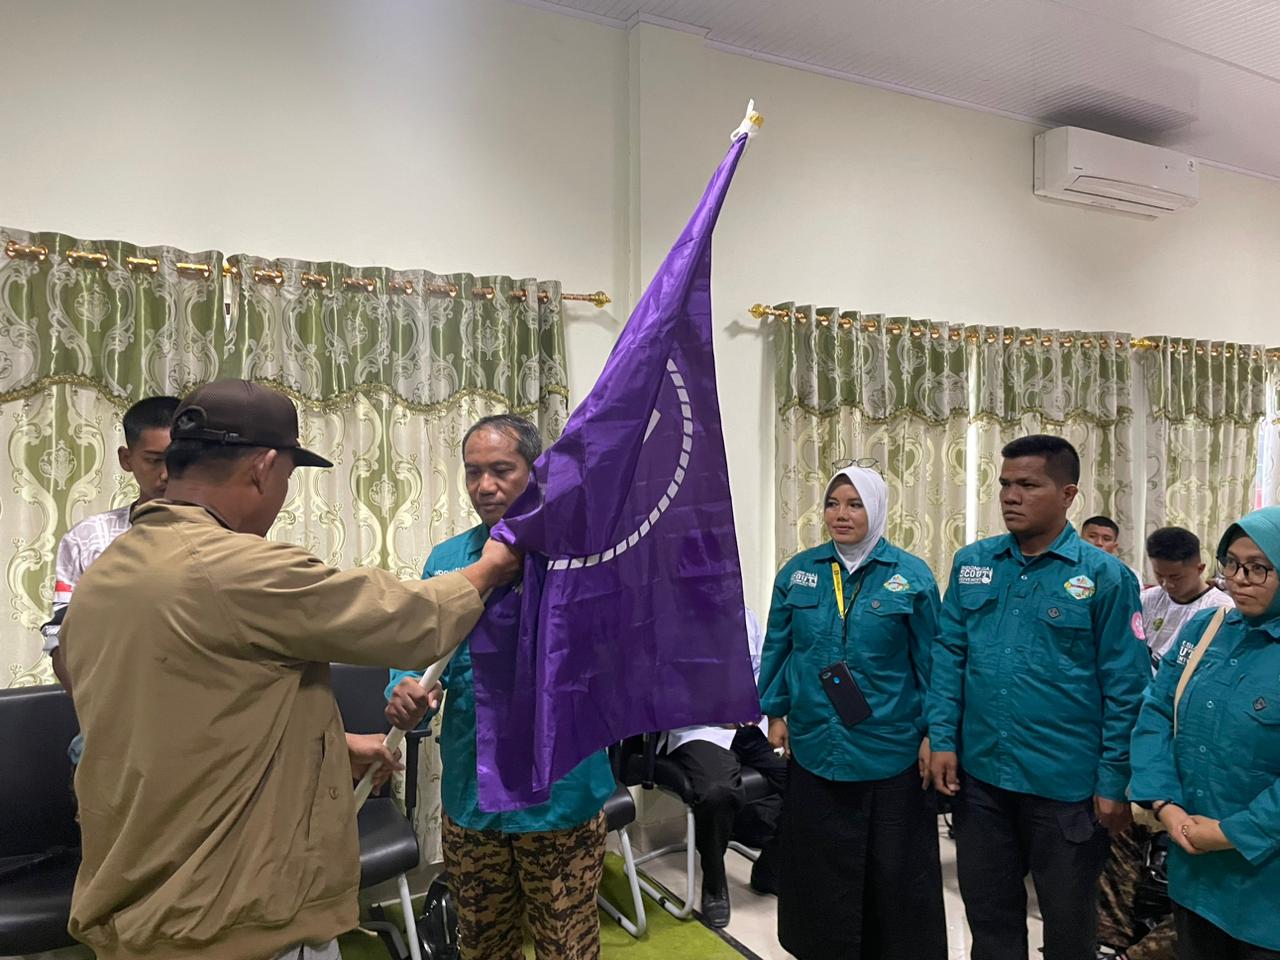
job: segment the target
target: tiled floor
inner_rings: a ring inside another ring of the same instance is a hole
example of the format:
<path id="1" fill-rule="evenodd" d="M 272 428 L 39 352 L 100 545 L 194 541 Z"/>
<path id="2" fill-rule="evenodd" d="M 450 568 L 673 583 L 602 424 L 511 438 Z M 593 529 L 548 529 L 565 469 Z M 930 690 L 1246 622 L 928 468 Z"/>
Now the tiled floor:
<path id="1" fill-rule="evenodd" d="M 726 861 L 733 912 L 728 934 L 764 960 L 788 960 L 791 956 L 778 943 L 776 933 L 776 899 L 755 894 L 749 887 L 750 861 L 731 851 Z M 941 844 L 944 890 L 951 960 L 962 960 L 968 956 L 969 936 L 956 878 L 954 843 L 946 837 L 945 827 L 941 827 Z M 673 854 L 645 865 L 644 871 L 677 893 L 683 893 L 683 854 Z M 1032 957 L 1038 957 L 1042 939 L 1038 908 L 1033 891 L 1029 891 L 1029 940 Z M 647 909 L 661 909 L 649 901 Z"/>

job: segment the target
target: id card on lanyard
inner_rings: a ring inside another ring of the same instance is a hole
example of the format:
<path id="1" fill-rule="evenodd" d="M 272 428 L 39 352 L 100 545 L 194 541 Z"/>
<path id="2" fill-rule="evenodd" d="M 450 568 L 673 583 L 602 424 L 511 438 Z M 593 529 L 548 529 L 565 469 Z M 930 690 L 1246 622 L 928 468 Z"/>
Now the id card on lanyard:
<path id="1" fill-rule="evenodd" d="M 838 716 L 846 726 L 852 727 L 870 717 L 872 712 L 864 695 L 858 686 L 847 665 L 847 611 L 843 594 L 843 580 L 839 563 L 831 564 L 834 591 L 841 620 L 842 639 L 846 648 L 846 657 L 821 669 L 819 675 L 820 682 Z M 864 578 L 859 578 L 849 608 L 855 603 Z"/>

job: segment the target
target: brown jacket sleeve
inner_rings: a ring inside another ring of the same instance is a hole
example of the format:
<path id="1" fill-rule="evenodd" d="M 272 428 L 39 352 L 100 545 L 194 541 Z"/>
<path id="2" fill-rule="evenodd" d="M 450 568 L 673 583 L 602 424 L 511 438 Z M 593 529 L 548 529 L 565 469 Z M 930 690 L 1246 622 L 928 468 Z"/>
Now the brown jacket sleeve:
<path id="1" fill-rule="evenodd" d="M 205 571 L 234 569 L 236 575 L 221 583 L 211 583 L 238 642 L 256 650 L 262 656 L 296 661 L 337 662 L 421 670 L 453 651 L 468 635 L 485 609 L 479 594 L 459 572 L 426 580 L 404 581 L 376 567 L 340 571 L 327 565 L 303 549 L 287 544 L 232 536 L 221 542 L 237 549 L 235 563 L 210 564 Z"/>

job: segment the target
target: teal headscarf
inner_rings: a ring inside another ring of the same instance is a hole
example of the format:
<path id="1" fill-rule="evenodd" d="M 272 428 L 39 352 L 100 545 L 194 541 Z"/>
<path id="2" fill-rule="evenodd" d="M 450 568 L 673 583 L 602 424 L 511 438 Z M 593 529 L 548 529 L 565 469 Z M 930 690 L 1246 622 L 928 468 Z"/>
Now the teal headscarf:
<path id="1" fill-rule="evenodd" d="M 1239 537 L 1246 536 L 1255 542 L 1275 567 L 1280 568 L 1280 506 L 1271 506 L 1252 512 L 1227 529 L 1219 543 L 1217 553 L 1219 557 L 1225 556 L 1227 550 Z M 1278 590 L 1266 612 L 1259 618 L 1245 618 L 1253 622 L 1265 622 L 1280 616 L 1280 590 Z"/>

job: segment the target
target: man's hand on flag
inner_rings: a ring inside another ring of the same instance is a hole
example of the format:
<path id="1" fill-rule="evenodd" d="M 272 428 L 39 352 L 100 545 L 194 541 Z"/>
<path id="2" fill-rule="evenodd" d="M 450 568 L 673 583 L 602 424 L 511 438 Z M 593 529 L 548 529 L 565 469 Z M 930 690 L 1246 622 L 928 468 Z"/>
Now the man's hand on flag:
<path id="1" fill-rule="evenodd" d="M 523 563 L 523 552 L 493 539 L 488 539 L 485 543 L 479 560 L 460 571 L 482 596 L 494 589 L 512 582 L 518 578 L 521 572 Z"/>
<path id="2" fill-rule="evenodd" d="M 429 690 L 424 689 L 414 677 L 406 676 L 401 679 L 393 690 L 384 713 L 388 722 L 402 730 L 409 731 L 416 728 L 429 711 L 433 712 L 439 709 L 443 693 L 443 686 L 438 682 Z"/>

